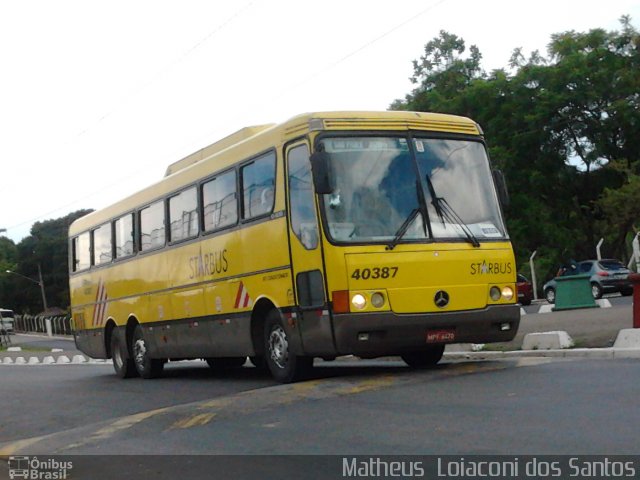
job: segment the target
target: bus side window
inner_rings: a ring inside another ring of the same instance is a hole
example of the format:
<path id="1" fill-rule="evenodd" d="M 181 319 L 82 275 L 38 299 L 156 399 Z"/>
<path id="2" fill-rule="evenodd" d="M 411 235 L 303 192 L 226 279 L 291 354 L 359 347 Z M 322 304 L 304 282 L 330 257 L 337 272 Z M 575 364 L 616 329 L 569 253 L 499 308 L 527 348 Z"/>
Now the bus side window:
<path id="1" fill-rule="evenodd" d="M 90 232 L 86 232 L 74 238 L 72 246 L 73 250 L 73 261 L 72 270 L 75 272 L 87 269 L 89 268 L 91 263 L 90 240 Z"/>
<path id="2" fill-rule="evenodd" d="M 198 221 L 197 192 L 196 187 L 192 187 L 174 196 L 169 198 L 169 241 L 174 242 L 194 237 L 198 235 Z"/>
<path id="3" fill-rule="evenodd" d="M 238 213 L 236 195 L 236 175 L 235 170 L 231 170 L 220 175 L 202 185 L 202 193 L 204 224 L 204 231 L 207 232 L 227 227 L 236 224 L 238 219 Z"/>
<path id="4" fill-rule="evenodd" d="M 241 176 L 243 192 L 243 201 L 242 218 L 246 220 L 267 214 L 272 212 L 274 204 L 275 182 L 275 154 L 271 152 L 244 166 L 241 170 Z"/>
<path id="5" fill-rule="evenodd" d="M 111 223 L 107 223 L 92 231 L 93 239 L 93 260 L 92 264 L 96 266 L 111 262 L 112 258 L 111 229 Z"/>
<path id="6" fill-rule="evenodd" d="M 145 251 L 161 247 L 165 245 L 165 230 L 164 207 L 164 201 L 158 201 L 139 211 L 140 219 L 140 245 L 141 251 Z"/>
<path id="7" fill-rule="evenodd" d="M 135 254 L 134 243 L 133 214 L 128 214 L 118 219 L 114 222 L 115 238 L 115 255 L 117 259 Z"/>

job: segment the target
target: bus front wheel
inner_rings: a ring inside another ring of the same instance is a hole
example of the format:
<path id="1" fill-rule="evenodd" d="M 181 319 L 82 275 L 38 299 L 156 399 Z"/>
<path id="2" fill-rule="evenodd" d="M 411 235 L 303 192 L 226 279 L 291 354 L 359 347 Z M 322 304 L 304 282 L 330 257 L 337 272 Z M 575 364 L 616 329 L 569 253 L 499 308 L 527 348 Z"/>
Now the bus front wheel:
<path id="1" fill-rule="evenodd" d="M 125 342 L 121 340 L 115 328 L 111 335 L 110 344 L 110 350 L 114 369 L 117 375 L 122 378 L 130 378 L 138 375 L 135 368 L 133 360 L 129 357 Z"/>
<path id="2" fill-rule="evenodd" d="M 313 364 L 313 357 L 298 356 L 291 352 L 290 339 L 280 314 L 276 310 L 272 310 L 267 316 L 265 324 L 264 334 L 265 350 L 265 359 L 268 367 L 272 375 L 278 382 L 285 383 L 290 383 L 299 380 L 307 375 Z"/>
<path id="3" fill-rule="evenodd" d="M 400 356 L 411 368 L 424 368 L 436 365 L 442 358 L 444 351 L 444 345 L 439 345 L 435 346 L 431 346 L 419 351 L 404 354 Z"/>
<path id="4" fill-rule="evenodd" d="M 133 357 L 135 368 L 140 377 L 147 379 L 155 378 L 161 375 L 164 365 L 164 361 L 161 359 L 154 359 L 149 357 L 148 346 L 144 338 L 142 326 L 139 323 L 135 328 L 133 335 L 131 349 Z"/>

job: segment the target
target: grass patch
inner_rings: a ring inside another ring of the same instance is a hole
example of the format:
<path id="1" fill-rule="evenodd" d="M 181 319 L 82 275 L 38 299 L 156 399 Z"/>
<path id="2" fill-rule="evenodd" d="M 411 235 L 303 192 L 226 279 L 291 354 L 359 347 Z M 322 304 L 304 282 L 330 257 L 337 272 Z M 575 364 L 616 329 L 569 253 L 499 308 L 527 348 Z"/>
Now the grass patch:
<path id="1" fill-rule="evenodd" d="M 36 347 L 22 344 L 11 344 L 7 345 L 4 345 L 0 347 L 0 352 L 2 352 L 6 351 L 10 347 L 21 347 L 22 351 L 25 352 L 50 352 L 51 348 Z M 18 353 L 20 352 L 15 352 Z"/>
<path id="2" fill-rule="evenodd" d="M 520 350 L 521 348 L 511 344 L 507 343 L 494 343 L 492 344 L 485 344 L 481 351 L 485 351 L 490 352 L 494 351 L 499 352 L 504 352 L 509 351 Z"/>

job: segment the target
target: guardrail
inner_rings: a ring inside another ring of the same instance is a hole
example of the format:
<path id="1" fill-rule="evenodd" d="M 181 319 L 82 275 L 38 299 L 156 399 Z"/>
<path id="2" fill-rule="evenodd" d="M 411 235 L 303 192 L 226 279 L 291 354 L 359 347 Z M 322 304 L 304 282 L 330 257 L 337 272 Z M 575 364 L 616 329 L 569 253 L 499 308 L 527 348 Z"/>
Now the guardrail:
<path id="1" fill-rule="evenodd" d="M 45 333 L 51 335 L 72 335 L 74 332 L 73 322 L 70 316 L 65 315 L 61 316 L 46 316 L 16 315 L 14 322 L 14 331 L 17 333 Z"/>

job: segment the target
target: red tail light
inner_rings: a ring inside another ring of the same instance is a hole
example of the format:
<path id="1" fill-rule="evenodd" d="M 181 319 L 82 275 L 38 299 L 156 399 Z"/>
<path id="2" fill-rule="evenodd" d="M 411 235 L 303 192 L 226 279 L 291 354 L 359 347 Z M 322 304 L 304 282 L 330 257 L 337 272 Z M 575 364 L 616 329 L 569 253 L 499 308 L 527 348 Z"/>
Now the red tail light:
<path id="1" fill-rule="evenodd" d="M 333 291 L 332 293 L 333 313 L 347 313 L 350 311 L 349 300 L 349 290 L 343 290 L 341 291 Z"/>
<path id="2" fill-rule="evenodd" d="M 605 277 L 611 275 L 606 271 L 601 271 L 597 272 L 597 275 Z"/>

